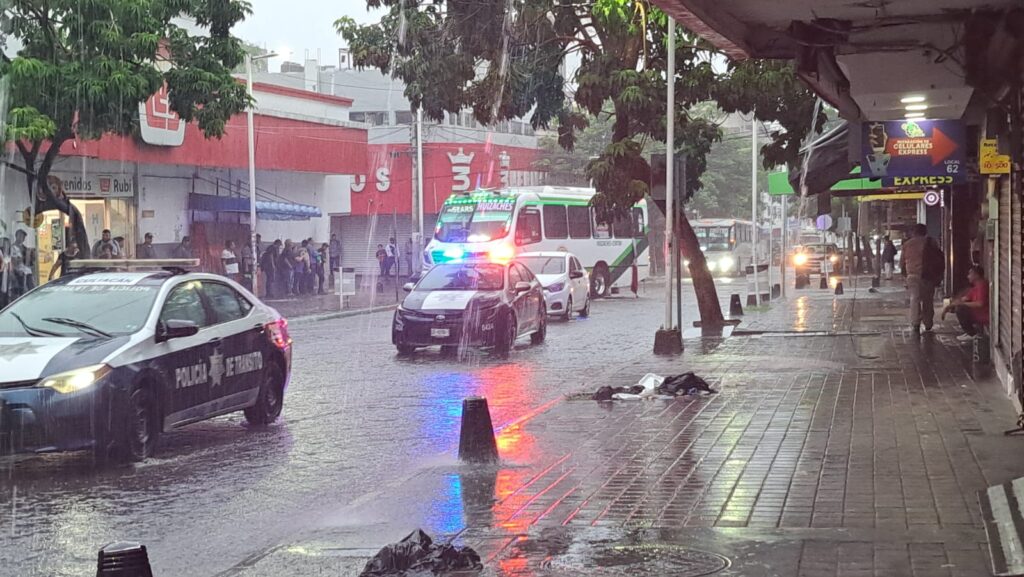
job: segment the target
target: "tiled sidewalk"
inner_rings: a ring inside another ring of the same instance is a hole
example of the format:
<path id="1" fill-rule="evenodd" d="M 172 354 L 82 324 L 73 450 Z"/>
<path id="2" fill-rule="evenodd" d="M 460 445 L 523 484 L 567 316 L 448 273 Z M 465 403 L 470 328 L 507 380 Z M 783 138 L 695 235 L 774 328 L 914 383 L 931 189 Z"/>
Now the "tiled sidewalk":
<path id="1" fill-rule="evenodd" d="M 344 519 L 375 518 L 373 530 L 340 525 L 322 530 L 316 538 L 368 556 L 386 535 L 393 539 L 417 525 L 478 549 L 486 559 L 486 573 L 509 577 L 591 575 L 702 575 L 715 568 L 713 553 L 731 561 L 715 575 L 829 577 L 975 577 L 989 574 L 988 556 L 975 492 L 1024 474 L 1019 458 L 1020 440 L 1001 436 L 1015 419 L 1012 407 L 995 383 L 970 379 L 968 350 L 955 341 L 952 325 L 939 325 L 936 334 L 913 338 L 903 320 L 903 295 L 898 289 L 883 287 L 875 294 L 849 286 L 840 298 L 814 289 L 777 303 L 771 311 L 747 317 L 739 335 L 724 339 L 691 339 L 683 359 L 647 357 L 614 371 L 613 381 L 629 384 L 648 371 L 667 375 L 692 369 L 712 382 L 720 394 L 663 401 L 619 402 L 567 401 L 498 435 L 504 466 L 492 470 L 445 466 L 401 482 L 388 491 L 389 510 L 370 503 L 345 512 Z M 344 574 L 358 574 L 356 558 Z"/>

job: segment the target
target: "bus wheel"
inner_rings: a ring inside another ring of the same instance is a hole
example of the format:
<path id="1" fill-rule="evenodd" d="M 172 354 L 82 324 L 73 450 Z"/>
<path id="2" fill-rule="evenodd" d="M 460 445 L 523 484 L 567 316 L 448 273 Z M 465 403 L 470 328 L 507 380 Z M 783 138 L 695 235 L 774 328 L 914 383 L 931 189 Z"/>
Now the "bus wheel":
<path id="1" fill-rule="evenodd" d="M 601 298 L 607 296 L 610 292 L 610 274 L 607 265 L 603 263 L 597 263 L 591 276 L 591 293 L 596 298 Z"/>

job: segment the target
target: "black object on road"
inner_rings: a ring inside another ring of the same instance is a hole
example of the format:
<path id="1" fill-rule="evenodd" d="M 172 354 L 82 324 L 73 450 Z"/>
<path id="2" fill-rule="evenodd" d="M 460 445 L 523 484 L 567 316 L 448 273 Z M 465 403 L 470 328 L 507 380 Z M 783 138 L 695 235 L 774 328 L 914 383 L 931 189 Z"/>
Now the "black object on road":
<path id="1" fill-rule="evenodd" d="M 731 317 L 740 316 L 744 315 L 743 308 L 741 303 L 739 294 L 732 294 L 730 297 L 730 313 L 729 313 Z"/>
<path id="2" fill-rule="evenodd" d="M 480 557 L 471 547 L 457 547 L 450 544 L 438 545 L 422 530 L 417 529 L 400 541 L 382 548 L 365 566 L 359 577 L 419 577 L 432 574 L 438 575 L 453 571 L 479 570 L 483 568 Z"/>
<path id="3" fill-rule="evenodd" d="M 469 397 L 463 400 L 461 429 L 460 433 L 459 460 L 475 463 L 493 463 L 498 461 L 499 457 L 487 400 L 482 397 Z"/>
<path id="4" fill-rule="evenodd" d="M 842 295 L 844 294 L 844 290 L 843 283 L 841 282 L 837 282 L 834 292 L 835 295 Z"/>
<path id="5" fill-rule="evenodd" d="M 133 542 L 117 542 L 105 546 L 99 550 L 96 577 L 153 577 L 146 546 Z"/>

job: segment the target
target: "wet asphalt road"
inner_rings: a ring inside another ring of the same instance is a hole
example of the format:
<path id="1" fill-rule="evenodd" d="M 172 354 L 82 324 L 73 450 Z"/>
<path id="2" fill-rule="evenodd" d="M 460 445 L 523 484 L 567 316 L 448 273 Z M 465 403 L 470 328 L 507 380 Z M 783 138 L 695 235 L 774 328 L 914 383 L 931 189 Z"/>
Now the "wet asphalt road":
<path id="1" fill-rule="evenodd" d="M 99 471 L 85 454 L 52 455 L 0 460 L 0 576 L 94 576 L 97 548 L 114 540 L 136 540 L 148 545 L 156 575 L 181 577 L 217 575 L 345 505 L 383 496 L 385 485 L 393 484 L 426 464 L 451 458 L 457 446 L 461 399 L 474 394 L 488 397 L 495 426 L 513 421 L 567 393 L 597 389 L 607 368 L 620 365 L 640 351 L 649 351 L 663 312 L 662 289 L 652 287 L 639 299 L 619 297 L 595 303 L 592 318 L 550 323 L 547 343 L 534 347 L 524 338 L 508 361 L 480 352 L 461 362 L 429 349 L 409 359 L 397 358 L 390 342 L 391 312 L 291 326 L 295 347 L 293 375 L 281 422 L 262 430 L 247 427 L 238 413 L 165 435 L 157 457 L 142 464 Z M 687 324 L 694 319 L 695 306 L 690 289 L 685 294 Z M 729 289 L 722 286 L 720 296 L 727 304 Z"/>

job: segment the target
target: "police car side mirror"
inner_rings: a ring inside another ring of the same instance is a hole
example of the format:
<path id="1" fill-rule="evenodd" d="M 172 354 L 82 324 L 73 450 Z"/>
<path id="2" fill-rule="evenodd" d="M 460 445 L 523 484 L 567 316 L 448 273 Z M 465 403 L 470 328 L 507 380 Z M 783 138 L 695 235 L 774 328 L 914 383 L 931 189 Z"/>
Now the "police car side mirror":
<path id="1" fill-rule="evenodd" d="M 576 270 L 569 273 L 569 277 L 572 279 L 580 279 L 584 277 L 584 275 L 583 271 Z"/>
<path id="2" fill-rule="evenodd" d="M 514 288 L 517 295 L 518 294 L 528 292 L 531 288 L 531 284 L 528 282 L 521 282 L 516 283 Z"/>
<path id="3" fill-rule="evenodd" d="M 403 290 L 406 292 L 411 292 L 415 288 L 415 284 L 411 282 L 408 282 L 403 285 Z"/>
<path id="4" fill-rule="evenodd" d="M 156 334 L 156 342 L 159 343 L 178 338 L 192 336 L 198 333 L 199 327 L 194 322 L 185 320 L 169 320 L 160 322 L 157 327 Z"/>

